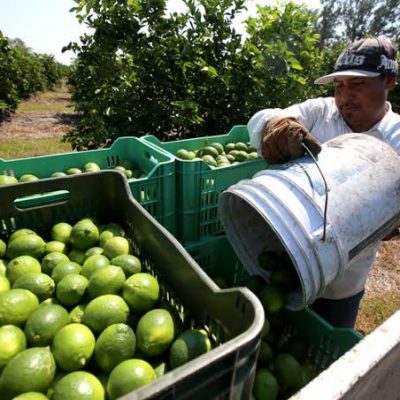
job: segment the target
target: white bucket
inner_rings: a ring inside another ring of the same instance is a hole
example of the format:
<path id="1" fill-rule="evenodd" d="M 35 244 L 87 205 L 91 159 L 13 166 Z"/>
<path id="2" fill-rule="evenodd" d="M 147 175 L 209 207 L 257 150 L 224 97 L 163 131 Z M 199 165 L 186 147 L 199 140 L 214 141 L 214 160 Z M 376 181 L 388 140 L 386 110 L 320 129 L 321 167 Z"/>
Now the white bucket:
<path id="1" fill-rule="evenodd" d="M 320 169 L 309 156 L 259 172 L 251 179 L 238 182 L 220 195 L 219 204 L 219 213 L 228 238 L 242 263 L 251 275 L 260 275 L 269 280 L 268 272 L 258 265 L 258 256 L 265 251 L 272 251 L 279 254 L 286 252 L 290 257 L 299 277 L 301 287 L 287 295 L 286 304 L 289 309 L 298 310 L 320 297 L 329 283 L 343 272 L 350 262 L 365 254 L 400 223 L 400 158 L 388 144 L 364 134 L 345 134 L 325 143 L 317 159 Z M 325 221 L 324 216 L 326 189 L 320 170 L 324 174 L 328 189 L 328 200 Z"/>

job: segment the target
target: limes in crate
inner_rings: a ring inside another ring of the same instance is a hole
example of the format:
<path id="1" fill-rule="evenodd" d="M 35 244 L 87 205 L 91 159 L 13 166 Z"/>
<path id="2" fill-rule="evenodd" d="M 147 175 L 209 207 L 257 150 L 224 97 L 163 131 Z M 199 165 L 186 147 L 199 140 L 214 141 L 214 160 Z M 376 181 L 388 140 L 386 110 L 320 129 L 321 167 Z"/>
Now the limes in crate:
<path id="1" fill-rule="evenodd" d="M 99 379 L 91 373 L 84 371 L 76 371 L 67 374 L 60 379 L 53 388 L 52 400 L 76 400 L 80 399 L 85 400 L 103 400 L 105 397 L 105 393 L 104 388 Z"/>
<path id="2" fill-rule="evenodd" d="M 110 400 L 113 400 L 122 396 L 130 392 L 155 380 L 157 376 L 152 366 L 146 361 L 139 359 L 130 359 L 122 362 L 113 369 L 110 374 L 107 385 L 107 392 Z"/>
<path id="3" fill-rule="evenodd" d="M 48 400 L 48 397 L 42 393 L 38 392 L 28 392 L 19 395 L 13 398 L 13 400 Z"/>
<path id="4" fill-rule="evenodd" d="M 85 325 L 77 323 L 71 323 L 61 328 L 57 333 L 54 338 L 51 346 L 51 350 L 57 363 L 58 367 L 65 371 L 69 372 L 83 368 L 89 361 L 93 354 L 95 346 L 95 337 L 91 330 Z"/>
<path id="5" fill-rule="evenodd" d="M 0 326 L 10 324 L 21 326 L 23 325 L 31 313 L 38 307 L 39 303 L 38 298 L 31 292 L 25 289 L 11 289 L 0 294 Z"/>
<path id="6" fill-rule="evenodd" d="M 65 254 L 60 252 L 51 252 L 47 254 L 42 258 L 41 263 L 42 271 L 50 276 L 55 266 L 62 263 L 66 263 L 70 261 L 69 257 Z"/>
<path id="7" fill-rule="evenodd" d="M 102 246 L 104 250 L 104 255 L 110 259 L 121 255 L 125 255 L 129 254 L 130 246 L 129 242 L 125 237 L 119 236 L 113 236 L 105 242 L 106 243 Z"/>
<path id="8" fill-rule="evenodd" d="M 9 241 L 6 252 L 6 256 L 10 259 L 12 259 L 22 255 L 27 256 L 31 256 L 35 258 L 39 259 L 44 255 L 46 243 L 41 237 L 36 234 L 23 234 Z"/>
<path id="9" fill-rule="evenodd" d="M 21 328 L 14 325 L 4 325 L 0 327 L 0 371 L 7 365 L 9 361 L 22 351 L 26 349 L 27 341 L 24 333 Z"/>
<path id="10" fill-rule="evenodd" d="M 180 149 L 175 153 L 176 157 L 177 157 L 184 160 L 193 160 L 196 156 L 195 152 L 186 150 L 187 149 Z"/>
<path id="11" fill-rule="evenodd" d="M 124 255 L 120 255 L 111 259 L 111 264 L 122 268 L 124 272 L 126 277 L 128 277 L 136 273 L 141 272 L 142 268 L 141 262 L 139 258 L 131 254 L 128 254 Z"/>
<path id="12" fill-rule="evenodd" d="M 218 154 L 222 154 L 224 151 L 224 147 L 221 143 L 217 142 L 213 142 L 215 143 L 211 143 L 210 146 L 215 148 L 218 152 Z"/>
<path id="13" fill-rule="evenodd" d="M 33 391 L 44 392 L 48 389 L 55 375 L 56 366 L 54 358 L 49 347 L 33 347 L 24 350 L 11 359 L 2 372 L 0 376 L 0 391 L 3 400 L 9 400 L 20 394 Z"/>
<path id="14" fill-rule="evenodd" d="M 211 343 L 207 334 L 205 330 L 190 329 L 180 334 L 173 342 L 169 351 L 169 363 L 172 368 L 176 368 L 201 355 L 211 350 Z"/>
<path id="15" fill-rule="evenodd" d="M 0 175 L 0 186 L 3 185 L 13 184 L 18 183 L 18 181 L 15 177 L 6 175 Z"/>
<path id="16" fill-rule="evenodd" d="M 8 279 L 5 276 L 1 275 L 0 276 L 0 293 L 8 291 L 10 288 L 10 283 Z"/>
<path id="17" fill-rule="evenodd" d="M 105 255 L 101 254 L 97 254 L 89 257 L 85 260 L 82 266 L 82 270 L 81 274 L 86 277 L 88 278 L 97 270 L 104 267 L 109 265 L 110 261 Z"/>
<path id="18" fill-rule="evenodd" d="M 32 174 L 25 174 L 21 176 L 20 176 L 18 180 L 18 181 L 22 183 L 25 182 L 36 181 L 40 179 L 36 176 Z"/>
<path id="19" fill-rule="evenodd" d="M 88 218 L 86 218 L 77 222 L 73 227 L 71 231 L 71 237 L 70 235 L 71 244 L 76 248 L 80 250 L 86 250 L 91 247 L 95 246 L 99 239 L 99 232 L 98 227 L 94 224 L 92 220 Z"/>
<path id="20" fill-rule="evenodd" d="M 50 232 L 52 240 L 59 241 L 68 244 L 70 241 L 72 227 L 69 223 L 65 222 L 60 222 L 54 225 L 53 225 Z"/>
<path id="21" fill-rule="evenodd" d="M 207 164 L 214 167 L 217 167 L 218 165 L 214 157 L 208 154 L 204 154 L 206 155 L 201 156 L 201 159 Z"/>
<path id="22" fill-rule="evenodd" d="M 79 168 L 75 167 L 72 167 L 70 168 L 65 171 L 67 175 L 75 175 L 83 173 L 81 172 L 83 171 Z"/>
<path id="23" fill-rule="evenodd" d="M 83 299 L 87 289 L 89 282 L 87 278 L 77 273 L 72 273 L 65 276 L 58 282 L 56 290 L 56 296 L 59 301 L 63 304 L 68 307 L 72 307 L 78 305 Z"/>
<path id="24" fill-rule="evenodd" d="M 79 264 L 73 261 L 67 261 L 69 262 L 64 262 L 57 264 L 54 268 L 51 273 L 51 277 L 57 285 L 61 280 L 64 277 L 69 274 L 78 274 L 81 272 L 82 268 Z"/>
<path id="25" fill-rule="evenodd" d="M 97 163 L 93 162 L 87 162 L 84 166 L 83 168 L 84 172 L 96 172 L 101 170 L 100 166 Z"/>
<path id="26" fill-rule="evenodd" d="M 52 252 L 56 252 L 65 253 L 67 252 L 67 246 L 65 243 L 58 241 L 50 241 L 46 243 L 45 249 L 45 253 L 46 255 Z"/>
<path id="27" fill-rule="evenodd" d="M 4 257 L 6 253 L 6 248 L 7 246 L 5 242 L 1 239 L 0 240 L 0 259 Z"/>
<path id="28" fill-rule="evenodd" d="M 135 353 L 136 345 L 136 337 L 134 331 L 126 324 L 120 323 L 111 325 L 104 330 L 99 336 L 96 341 L 94 357 L 97 364 L 104 371 L 109 372 L 122 361 L 132 358 Z"/>
<path id="29" fill-rule="evenodd" d="M 94 272 L 89 278 L 87 291 L 90 298 L 94 298 L 106 294 L 118 294 L 121 290 L 126 278 L 124 272 L 121 267 L 110 265 L 99 269 Z"/>
<path id="30" fill-rule="evenodd" d="M 40 302 L 52 296 L 55 289 L 55 282 L 51 277 L 46 274 L 39 272 L 31 272 L 19 277 L 20 278 L 16 279 L 12 286 L 14 288 L 21 288 L 26 289 L 35 294 Z"/>
<path id="31" fill-rule="evenodd" d="M 255 377 L 253 388 L 253 393 L 256 400 L 277 400 L 279 391 L 279 386 L 278 382 L 276 378 L 272 373 L 272 372 L 265 368 L 257 370 Z"/>
<path id="32" fill-rule="evenodd" d="M 25 334 L 30 346 L 41 346 L 39 347 L 50 345 L 54 337 L 58 332 L 59 330 L 70 322 L 70 318 L 67 310 L 60 305 L 52 304 L 37 307 L 29 316 L 25 325 Z"/>
<path id="33" fill-rule="evenodd" d="M 13 259 L 7 264 L 6 271 L 6 275 L 11 284 L 12 284 L 20 277 L 28 273 L 36 272 L 41 272 L 41 265 L 39 261 L 35 258 L 29 255 L 22 255 Z"/>

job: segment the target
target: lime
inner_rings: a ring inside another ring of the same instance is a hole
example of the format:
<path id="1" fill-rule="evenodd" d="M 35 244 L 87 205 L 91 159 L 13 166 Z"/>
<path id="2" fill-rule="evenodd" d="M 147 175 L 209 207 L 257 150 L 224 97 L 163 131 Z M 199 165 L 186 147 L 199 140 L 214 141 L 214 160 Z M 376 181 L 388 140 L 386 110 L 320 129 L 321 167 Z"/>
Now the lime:
<path id="1" fill-rule="evenodd" d="M 4 175 L 0 175 L 0 186 L 3 185 L 13 184 L 18 183 L 18 180 L 13 176 Z"/>
<path id="2" fill-rule="evenodd" d="M 26 349 L 27 341 L 24 333 L 19 327 L 12 325 L 4 325 L 0 327 L 0 372 L 12 358 L 22 351 Z"/>
<path id="3" fill-rule="evenodd" d="M 25 235 L 19 236 L 8 242 L 6 254 L 9 259 L 12 259 L 22 255 L 29 256 L 39 259 L 44 255 L 46 243 L 41 237 L 35 234 L 27 234 Z"/>
<path id="4" fill-rule="evenodd" d="M 35 294 L 40 302 L 52 296 L 55 289 L 55 284 L 52 278 L 46 274 L 39 272 L 31 272 L 19 277 L 20 278 L 16 279 L 12 286 L 14 288 L 21 288 L 26 289 L 30 291 Z"/>
<path id="5" fill-rule="evenodd" d="M 67 254 L 70 260 L 75 262 L 81 265 L 83 264 L 86 258 L 85 253 L 85 251 L 76 249 L 71 249 L 68 254 Z"/>
<path id="6" fill-rule="evenodd" d="M 240 151 L 244 151 L 247 152 L 248 146 L 247 147 L 246 143 L 242 142 L 236 142 L 235 145 L 235 149 Z"/>
<path id="7" fill-rule="evenodd" d="M 157 378 L 156 374 L 152 366 L 144 360 L 138 359 L 130 359 L 124 361 L 119 364 L 111 371 L 107 385 L 107 392 L 111 400 L 113 400 L 153 381 Z"/>
<path id="8" fill-rule="evenodd" d="M 0 259 L 0 276 L 6 276 L 6 262 L 4 260 Z"/>
<path id="9" fill-rule="evenodd" d="M 254 160 L 260 158 L 257 152 L 256 151 L 248 153 L 248 160 Z"/>
<path id="10" fill-rule="evenodd" d="M 8 279 L 5 276 L 1 275 L 0 276 L 0 293 L 3 292 L 8 291 L 10 288 L 10 283 Z"/>
<path id="11" fill-rule="evenodd" d="M 64 172 L 60 171 L 55 171 L 57 172 L 52 173 L 51 177 L 63 177 L 68 175 Z"/>
<path id="12" fill-rule="evenodd" d="M 20 228 L 13 232 L 9 237 L 9 242 L 15 239 L 16 238 L 26 235 L 32 234 L 36 234 L 36 232 L 28 228 Z"/>
<path id="13" fill-rule="evenodd" d="M 137 257 L 133 255 L 129 254 L 124 254 L 126 255 L 122 255 L 112 258 L 111 260 L 111 264 L 122 268 L 124 272 L 126 277 L 128 277 L 133 274 L 140 272 L 142 268 L 140 259 Z"/>
<path id="14" fill-rule="evenodd" d="M 35 181 L 40 179 L 36 176 L 32 174 L 25 174 L 21 176 L 20 176 L 18 180 L 18 181 L 22 183 L 24 182 Z"/>
<path id="15" fill-rule="evenodd" d="M 64 243 L 67 244 L 70 242 L 70 238 L 72 229 L 72 226 L 68 223 L 64 222 L 60 222 L 54 225 L 53 225 L 50 232 L 52 240 L 59 241 Z"/>
<path id="16" fill-rule="evenodd" d="M 256 399 L 257 400 L 274 400 L 278 398 L 279 387 L 278 382 L 274 375 L 268 370 L 264 368 L 260 368 L 256 373 L 253 388 L 253 393 Z"/>
<path id="17" fill-rule="evenodd" d="M 210 146 L 215 148 L 216 150 L 217 148 L 218 154 L 222 154 L 224 151 L 224 147 L 221 143 L 217 142 L 213 142 L 215 143 L 211 143 Z"/>
<path id="18" fill-rule="evenodd" d="M 68 175 L 72 175 L 81 174 L 82 172 L 83 171 L 79 168 L 73 167 L 66 169 L 66 174 Z"/>
<path id="19" fill-rule="evenodd" d="M 6 271 L 6 275 L 11 284 L 11 285 L 20 277 L 28 273 L 35 272 L 41 272 L 41 265 L 39 261 L 35 258 L 31 256 L 27 255 L 21 255 L 11 260 L 7 265 Z"/>
<path id="20" fill-rule="evenodd" d="M 86 259 L 93 255 L 99 255 L 103 253 L 104 251 L 105 250 L 101 247 L 92 247 L 87 250 L 86 249 L 85 255 Z"/>
<path id="21" fill-rule="evenodd" d="M 39 305 L 39 301 L 35 295 L 26 289 L 9 289 L 11 290 L 1 293 L 0 294 L 0 326 L 8 324 L 18 325 L 23 325 L 29 316 Z"/>
<path id="22" fill-rule="evenodd" d="M 122 295 L 134 312 L 141 313 L 145 312 L 153 308 L 158 303 L 160 288 L 157 279 L 148 273 L 138 273 L 130 276 L 124 283 Z"/>
<path id="23" fill-rule="evenodd" d="M 82 300 L 84 296 L 89 283 L 87 278 L 79 274 L 73 273 L 65 276 L 58 282 L 56 290 L 56 295 L 58 300 L 63 304 L 70 307 L 78 305 Z"/>
<path id="24" fill-rule="evenodd" d="M 100 255 L 93 255 L 86 259 L 83 264 L 81 274 L 86 277 L 89 278 L 93 272 L 99 269 L 109 265 L 110 263 L 109 259 L 104 255 L 102 254 L 98 254 Z"/>
<path id="25" fill-rule="evenodd" d="M 102 233 L 106 231 L 110 232 L 114 235 L 112 236 L 122 236 L 124 237 L 126 233 L 125 232 L 124 228 L 119 224 L 114 222 L 111 222 L 102 227 L 101 232 Z"/>
<path id="26" fill-rule="evenodd" d="M 112 237 L 106 241 L 103 247 L 104 251 L 104 255 L 111 259 L 118 256 L 126 254 L 129 254 L 130 246 L 129 241 L 125 238 L 121 236 L 114 236 Z"/>
<path id="27" fill-rule="evenodd" d="M 272 347 L 271 344 L 265 341 L 261 341 L 260 348 L 259 356 L 257 361 L 259 366 L 265 366 L 265 367 L 269 365 L 273 359 L 274 355 L 274 352 Z"/>
<path id="28" fill-rule="evenodd" d="M 175 334 L 174 323 L 172 316 L 166 309 L 154 309 L 149 311 L 140 318 L 136 330 L 137 346 L 145 355 L 152 356 L 158 356 L 168 349 L 174 339 Z"/>
<path id="29" fill-rule="evenodd" d="M 266 313 L 269 314 L 274 313 L 278 311 L 283 308 L 285 302 L 283 292 L 277 287 L 270 284 L 266 284 L 261 290 L 258 296 L 263 306 Z"/>
<path id="30" fill-rule="evenodd" d="M 50 345 L 54 337 L 60 329 L 70 322 L 70 318 L 66 309 L 60 305 L 52 304 L 37 307 L 29 316 L 25 325 L 25 334 L 28 341 L 31 346 L 45 346 Z"/>
<path id="31" fill-rule="evenodd" d="M 128 325 L 121 323 L 108 326 L 99 336 L 97 339 L 95 347 L 95 360 L 98 366 L 104 371 L 109 372 L 117 365 L 121 362 L 134 356 L 136 345 L 136 337 L 134 332 Z"/>
<path id="32" fill-rule="evenodd" d="M 81 272 L 82 268 L 79 264 L 73 261 L 70 261 L 66 262 L 62 262 L 56 265 L 53 270 L 51 276 L 57 285 L 60 282 L 62 278 L 69 274 L 78 274 Z"/>
<path id="33" fill-rule="evenodd" d="M 77 323 L 71 323 L 61 328 L 54 337 L 51 348 L 53 354 L 57 363 L 58 367 L 68 372 L 80 369 L 86 365 L 93 354 L 95 345 L 95 337 L 91 330 L 85 325 Z"/>
<path id="34" fill-rule="evenodd" d="M 84 165 L 83 170 L 86 172 L 96 172 L 101 170 L 100 166 L 97 163 L 93 162 L 88 162 Z"/>
<path id="35" fill-rule="evenodd" d="M 71 322 L 80 323 L 82 323 L 83 319 L 84 311 L 86 307 L 86 305 L 84 304 L 79 304 L 73 308 L 69 313 L 70 319 Z"/>
<path id="36" fill-rule="evenodd" d="M 105 396 L 105 391 L 103 386 L 97 377 L 90 373 L 85 371 L 76 371 L 67 374 L 58 381 L 54 387 L 54 390 L 52 400 L 104 400 Z"/>
<path id="37" fill-rule="evenodd" d="M 46 243 L 45 250 L 45 254 L 47 254 L 53 252 L 57 252 L 64 253 L 64 255 L 67 251 L 67 245 L 64 243 L 60 241 L 50 241 Z"/>
<path id="38" fill-rule="evenodd" d="M 0 258 L 3 258 L 5 256 L 6 252 L 7 245 L 6 244 L 1 238 L 0 240 Z"/>
<path id="39" fill-rule="evenodd" d="M 13 400 L 48 400 L 48 397 L 43 394 L 44 393 L 36 392 L 27 392 L 22 394 L 21 394 L 13 398 Z"/>
<path id="40" fill-rule="evenodd" d="M 176 368 L 197 357 L 211 350 L 211 343 L 208 336 L 206 331 L 194 329 L 190 329 L 181 333 L 177 338 L 172 344 L 169 351 L 169 363 L 172 368 Z"/>
<path id="41" fill-rule="evenodd" d="M 99 333 L 103 331 L 108 326 L 117 323 L 125 323 L 127 320 L 129 312 L 129 308 L 123 298 L 119 296 L 111 294 L 107 294 L 98 297 L 90 301 L 85 308 L 83 319 L 83 323 L 90 327 L 94 332 Z"/>
<path id="42" fill-rule="evenodd" d="M 53 297 L 49 298 L 43 301 L 39 304 L 39 306 L 50 305 L 57 304 L 55 305 L 60 305 L 60 304 L 59 300 Z"/>
<path id="43" fill-rule="evenodd" d="M 81 250 L 86 250 L 91 247 L 95 246 L 99 239 L 99 231 L 97 227 L 90 218 L 86 218 L 79 221 L 73 226 L 70 239 L 72 244 L 74 248 Z"/>
<path id="44" fill-rule="evenodd" d="M 15 356 L 7 365 L 4 369 L 0 377 L 0 392 L 4 400 L 12 398 L 19 394 L 32 391 L 43 392 L 47 390 L 51 383 L 55 375 L 56 366 L 53 356 L 48 347 L 33 347 L 22 351 Z"/>
<path id="45" fill-rule="evenodd" d="M 303 383 L 303 368 L 300 364 L 291 354 L 285 353 L 279 353 L 275 358 L 273 363 L 275 375 L 279 383 L 283 389 L 288 389 L 295 390 L 300 389 Z"/>
<path id="46" fill-rule="evenodd" d="M 70 260 L 67 255 L 66 255 L 61 252 L 51 252 L 47 254 L 42 258 L 41 263 L 42 271 L 50 276 L 55 266 L 61 263 L 65 263 L 69 261 L 71 261 Z"/>
<path id="47" fill-rule="evenodd" d="M 92 273 L 89 279 L 88 290 L 88 294 L 90 298 L 94 298 L 106 294 L 117 294 L 120 292 L 125 281 L 125 276 L 124 271 L 119 267 L 110 265 L 104 267 L 97 270 Z"/>

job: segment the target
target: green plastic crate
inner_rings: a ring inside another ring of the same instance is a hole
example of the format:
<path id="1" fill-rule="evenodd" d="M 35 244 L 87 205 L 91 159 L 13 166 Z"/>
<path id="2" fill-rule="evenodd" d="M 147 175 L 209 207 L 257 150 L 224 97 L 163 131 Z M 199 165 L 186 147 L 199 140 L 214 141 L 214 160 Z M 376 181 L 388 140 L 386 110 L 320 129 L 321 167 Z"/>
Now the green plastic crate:
<path id="1" fill-rule="evenodd" d="M 256 366 L 264 317 L 262 306 L 256 297 L 248 289 L 238 288 L 220 290 L 196 263 L 176 239 L 145 210 L 132 196 L 127 180 L 120 173 L 113 171 L 104 171 L 95 173 L 48 179 L 16 185 L 0 186 L 0 238 L 4 238 L 19 228 L 32 228 L 43 234 L 55 223 L 61 221 L 73 222 L 83 217 L 92 217 L 105 222 L 116 222 L 123 226 L 133 247 L 143 262 L 144 269 L 158 277 L 162 291 L 162 299 L 176 308 L 183 317 L 186 326 L 203 327 L 208 331 L 214 346 L 211 351 L 162 376 L 155 381 L 124 396 L 128 400 L 232 399 L 249 399 Z M 67 191 L 68 198 L 60 202 L 40 204 L 22 209 L 16 206 L 18 199 L 44 192 L 49 193 Z"/>
<path id="2" fill-rule="evenodd" d="M 219 193 L 241 180 L 250 178 L 257 172 L 267 168 L 267 162 L 261 159 L 245 161 L 233 166 L 218 168 L 211 167 L 203 161 L 195 161 L 183 160 L 175 157 L 175 153 L 180 149 L 194 150 L 215 142 L 223 144 L 240 141 L 249 142 L 249 134 L 246 126 L 237 125 L 233 127 L 228 134 L 222 135 L 165 142 L 161 142 L 155 137 L 150 135 L 140 138 L 165 151 L 176 159 L 176 215 L 177 219 L 176 226 L 176 236 L 184 245 L 194 243 L 211 235 L 216 235 L 224 231 L 217 213 Z"/>
<path id="3" fill-rule="evenodd" d="M 88 162 L 96 162 L 102 169 L 112 169 L 124 161 L 131 162 L 138 169 L 145 173 L 144 177 L 137 179 L 132 178 L 128 179 L 129 185 L 133 195 L 139 202 L 148 211 L 173 234 L 175 230 L 175 166 L 173 157 L 150 146 L 138 138 L 132 137 L 120 137 L 110 147 L 105 149 L 63 153 L 41 156 L 9 160 L 0 160 L 0 173 L 14 176 L 18 178 L 25 174 L 33 174 L 40 178 L 49 178 L 54 172 L 67 170 L 72 167 L 82 168 Z M 35 197 L 22 200 L 22 205 L 34 205 Z M 52 195 L 62 199 L 62 192 Z M 47 200 L 51 202 L 52 198 Z"/>
<path id="4" fill-rule="evenodd" d="M 318 371 L 324 370 L 342 355 L 349 350 L 364 337 L 355 330 L 346 328 L 334 328 L 311 309 L 306 308 L 297 312 L 285 310 L 283 314 L 285 325 L 283 330 L 286 337 L 298 337 L 304 340 L 307 344 L 307 358 Z M 243 284 L 245 279 L 248 275 L 235 254 L 231 245 L 225 235 L 223 235 L 218 237 L 205 240 L 193 245 L 186 247 L 189 253 L 208 275 L 213 278 L 217 277 L 222 278 L 230 286 L 239 286 Z"/>

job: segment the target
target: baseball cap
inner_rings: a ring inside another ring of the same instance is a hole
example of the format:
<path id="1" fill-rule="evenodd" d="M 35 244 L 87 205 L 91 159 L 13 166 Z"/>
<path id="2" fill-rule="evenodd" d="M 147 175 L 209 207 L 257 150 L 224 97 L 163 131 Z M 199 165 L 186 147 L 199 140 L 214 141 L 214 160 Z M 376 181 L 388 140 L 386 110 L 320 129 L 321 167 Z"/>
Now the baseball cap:
<path id="1" fill-rule="evenodd" d="M 346 50 L 341 53 L 336 62 L 333 73 L 326 75 L 315 80 L 315 84 L 325 84 L 331 82 L 337 77 L 376 77 L 382 75 L 397 75 L 398 69 L 398 64 L 396 60 L 397 51 L 390 40 L 391 39 L 381 36 L 376 38 L 367 38 L 361 39 L 351 44 Z"/>

